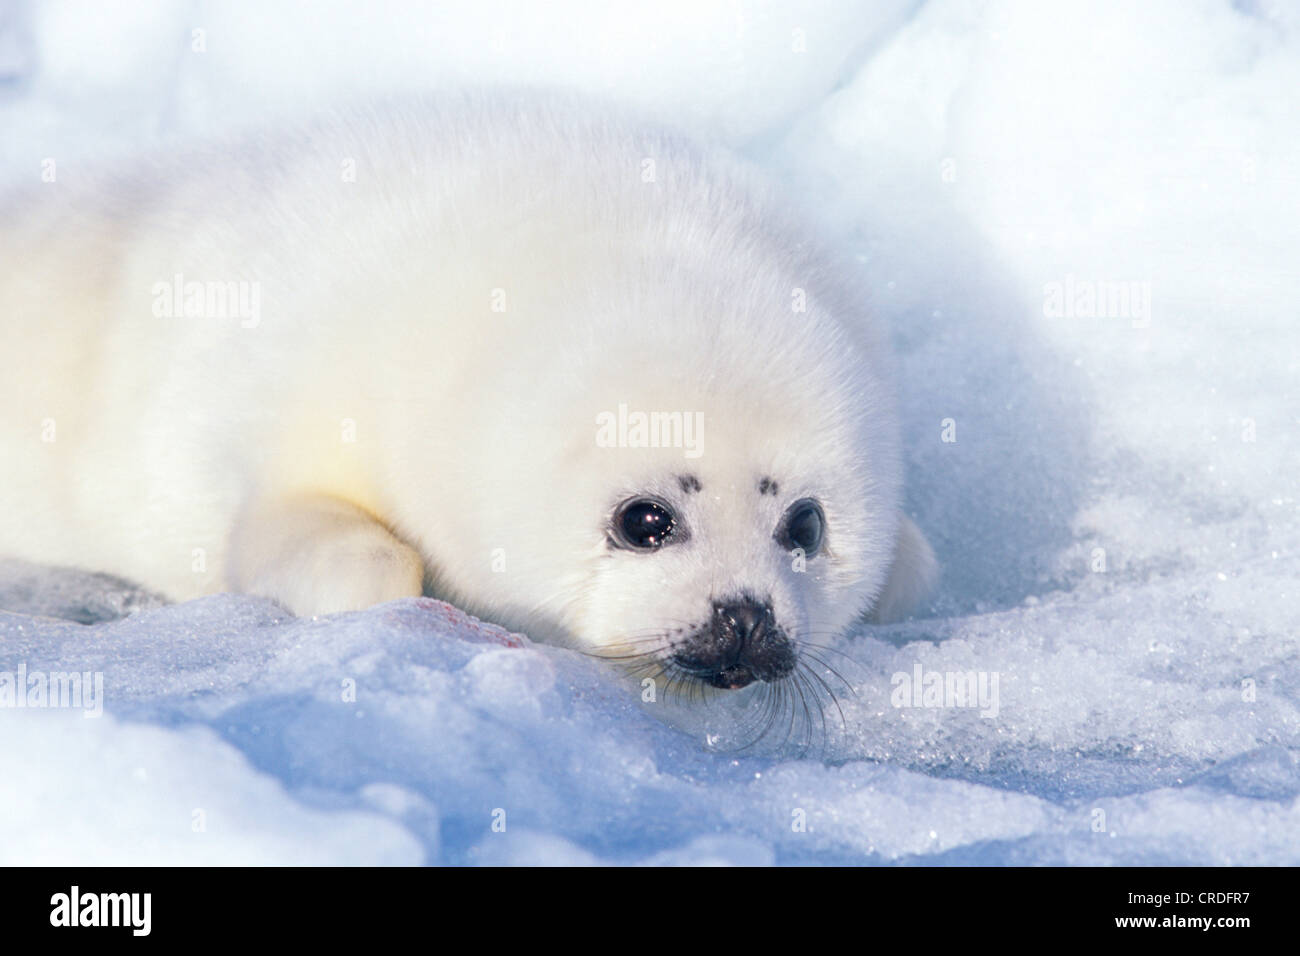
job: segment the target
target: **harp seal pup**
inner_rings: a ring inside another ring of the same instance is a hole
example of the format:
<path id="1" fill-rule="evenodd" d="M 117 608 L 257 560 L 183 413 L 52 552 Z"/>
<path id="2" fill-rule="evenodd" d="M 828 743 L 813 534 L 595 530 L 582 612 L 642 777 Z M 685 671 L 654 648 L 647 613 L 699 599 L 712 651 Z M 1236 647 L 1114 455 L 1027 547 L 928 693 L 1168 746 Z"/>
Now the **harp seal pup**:
<path id="1" fill-rule="evenodd" d="M 0 554 L 124 575 L 177 600 L 230 590 L 270 596 L 300 616 L 342 611 L 426 592 L 542 640 L 657 666 L 687 680 L 725 689 L 784 679 L 797 665 L 801 643 L 829 637 L 864 615 L 886 622 L 907 613 L 931 587 L 936 563 L 921 533 L 902 513 L 902 455 L 886 345 L 853 272 L 816 245 L 771 187 L 743 164 L 673 133 L 567 97 L 471 94 L 404 99 L 338 110 L 310 121 L 94 176 L 70 167 L 0 199 L 0 318 L 6 346 L 0 365 Z"/>

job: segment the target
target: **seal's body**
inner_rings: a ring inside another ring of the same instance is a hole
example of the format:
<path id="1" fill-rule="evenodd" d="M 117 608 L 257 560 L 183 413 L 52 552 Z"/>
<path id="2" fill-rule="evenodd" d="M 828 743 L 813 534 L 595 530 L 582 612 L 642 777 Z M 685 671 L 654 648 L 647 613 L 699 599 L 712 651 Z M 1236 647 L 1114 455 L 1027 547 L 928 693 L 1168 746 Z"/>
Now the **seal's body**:
<path id="1" fill-rule="evenodd" d="M 123 574 L 178 600 L 227 589 L 270 595 L 301 615 L 351 609 L 426 590 L 535 637 L 599 649 L 641 648 L 696 678 L 725 688 L 785 676 L 798 640 L 840 629 L 864 611 L 892 618 L 922 595 L 934 570 L 928 547 L 900 512 L 901 454 L 884 347 L 849 276 L 814 247 L 748 171 L 659 130 L 624 124 L 602 111 L 557 99 L 449 97 L 342 111 L 293 131 L 251 138 L 89 182 L 75 169 L 2 200 L 0 235 L 0 459 L 0 553 Z"/>

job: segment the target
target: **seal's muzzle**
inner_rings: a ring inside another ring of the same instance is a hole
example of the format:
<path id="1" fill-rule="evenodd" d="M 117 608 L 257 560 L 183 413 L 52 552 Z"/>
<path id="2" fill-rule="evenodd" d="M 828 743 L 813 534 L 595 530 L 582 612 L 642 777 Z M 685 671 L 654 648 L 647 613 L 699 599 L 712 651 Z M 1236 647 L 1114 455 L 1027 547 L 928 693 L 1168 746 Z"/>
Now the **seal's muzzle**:
<path id="1" fill-rule="evenodd" d="M 674 652 L 673 659 L 679 665 L 712 686 L 725 689 L 739 689 L 756 680 L 775 681 L 787 676 L 795 667 L 796 657 L 794 649 L 786 634 L 777 624 L 771 604 L 746 597 L 737 601 L 715 604 L 710 624 L 698 631 Z"/>

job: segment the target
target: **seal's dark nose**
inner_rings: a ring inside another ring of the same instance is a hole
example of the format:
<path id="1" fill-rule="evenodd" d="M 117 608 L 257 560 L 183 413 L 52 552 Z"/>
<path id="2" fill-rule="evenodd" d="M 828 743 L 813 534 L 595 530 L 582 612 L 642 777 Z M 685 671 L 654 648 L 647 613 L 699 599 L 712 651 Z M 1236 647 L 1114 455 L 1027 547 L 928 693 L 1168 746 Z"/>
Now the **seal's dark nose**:
<path id="1" fill-rule="evenodd" d="M 778 627 L 770 604 L 744 598 L 737 601 L 715 604 L 710 625 L 696 634 L 674 654 L 674 660 L 713 686 L 729 689 L 740 689 L 755 680 L 773 681 L 784 677 L 795 668 L 795 653 L 785 633 Z"/>
<path id="2" fill-rule="evenodd" d="M 736 603 L 714 605 L 713 630 L 725 639 L 738 641 L 742 645 L 761 632 L 772 613 L 770 606 L 746 600 Z"/>

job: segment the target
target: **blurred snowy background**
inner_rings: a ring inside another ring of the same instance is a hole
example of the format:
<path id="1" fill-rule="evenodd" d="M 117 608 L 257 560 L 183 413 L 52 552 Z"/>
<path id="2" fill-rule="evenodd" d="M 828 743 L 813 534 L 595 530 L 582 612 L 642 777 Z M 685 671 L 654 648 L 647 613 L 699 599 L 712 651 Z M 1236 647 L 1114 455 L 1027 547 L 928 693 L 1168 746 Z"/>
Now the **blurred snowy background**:
<path id="1" fill-rule="evenodd" d="M 606 3 L 88 2 L 0 0 L 0 182 L 40 175 L 42 159 L 57 158 L 61 181 L 109 155 L 159 148 L 307 106 L 384 91 L 498 82 L 580 88 L 620 98 L 728 143 L 782 177 L 791 195 L 866 265 L 872 302 L 897 342 L 910 453 L 909 509 L 937 547 L 946 575 L 936 604 L 919 620 L 845 637 L 836 661 L 856 691 L 829 710 L 824 753 L 719 753 L 704 732 L 672 730 L 593 661 L 505 636 L 432 602 L 407 601 L 329 620 L 293 620 L 267 601 L 223 596 L 165 608 L 107 578 L 3 565 L 0 618 L 0 671 L 103 671 L 105 716 L 54 710 L 0 710 L 0 863 L 378 862 L 1300 863 L 1300 5 L 1282 0 L 717 2 Z M 967 708 L 893 707 L 894 674 L 976 671 L 999 677 L 998 716 Z"/>

